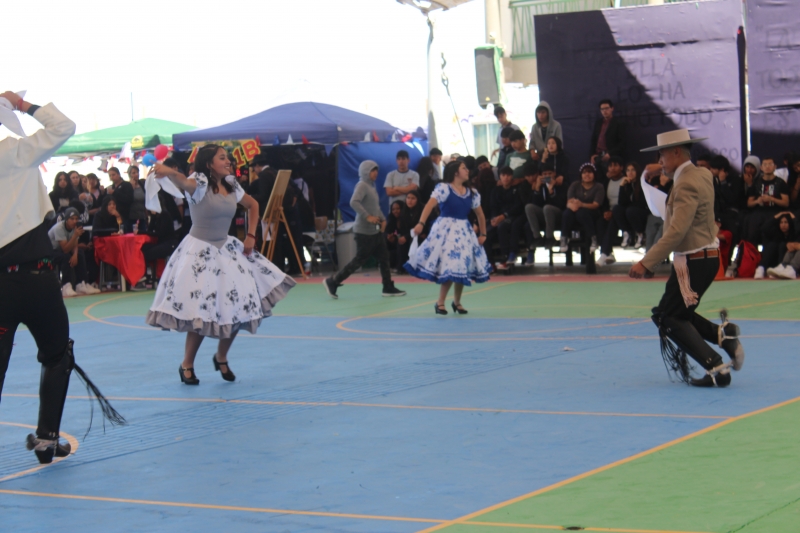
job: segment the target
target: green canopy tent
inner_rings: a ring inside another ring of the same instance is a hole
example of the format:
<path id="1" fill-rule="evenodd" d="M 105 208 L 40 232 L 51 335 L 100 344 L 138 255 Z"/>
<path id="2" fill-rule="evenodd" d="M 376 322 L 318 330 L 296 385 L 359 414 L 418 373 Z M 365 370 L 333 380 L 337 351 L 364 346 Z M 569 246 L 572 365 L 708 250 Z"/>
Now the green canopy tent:
<path id="1" fill-rule="evenodd" d="M 196 129 L 195 127 L 174 122 L 150 118 L 132 122 L 128 125 L 109 128 L 73 136 L 57 151 L 56 155 L 94 154 L 119 152 L 126 143 L 131 143 L 131 149 L 135 151 L 153 148 L 160 144 L 171 145 L 173 134 L 182 133 Z"/>

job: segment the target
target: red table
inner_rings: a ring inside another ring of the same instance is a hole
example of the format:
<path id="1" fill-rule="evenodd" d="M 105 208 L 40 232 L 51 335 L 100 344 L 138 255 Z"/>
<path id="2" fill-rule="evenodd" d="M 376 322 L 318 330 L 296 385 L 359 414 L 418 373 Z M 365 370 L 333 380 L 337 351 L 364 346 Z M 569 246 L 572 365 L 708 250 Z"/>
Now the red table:
<path id="1" fill-rule="evenodd" d="M 157 242 L 157 238 L 147 235 L 125 234 L 102 237 L 94 237 L 95 259 L 98 263 L 102 261 L 115 266 L 132 287 L 144 276 L 146 270 L 146 263 L 141 249 L 144 244 Z"/>

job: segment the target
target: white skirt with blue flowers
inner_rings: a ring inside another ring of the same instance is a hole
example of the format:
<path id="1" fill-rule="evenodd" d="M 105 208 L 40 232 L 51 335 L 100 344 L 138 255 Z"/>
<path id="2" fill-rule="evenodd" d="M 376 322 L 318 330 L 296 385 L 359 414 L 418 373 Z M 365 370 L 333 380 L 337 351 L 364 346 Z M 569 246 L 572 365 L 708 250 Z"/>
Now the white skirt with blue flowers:
<path id="1" fill-rule="evenodd" d="M 270 317 L 273 308 L 296 283 L 262 255 L 254 250 L 249 256 L 244 255 L 242 242 L 229 236 L 224 246 L 219 248 L 188 234 L 172 255 L 164 271 L 156 292 L 155 299 L 145 321 L 152 326 L 184 332 L 193 332 L 214 338 L 230 338 L 242 329 L 255 334 L 263 318 Z"/>
<path id="2" fill-rule="evenodd" d="M 473 282 L 481 283 L 488 280 L 491 268 L 483 248 L 479 243 L 471 224 L 468 220 L 448 217 L 439 217 L 433 224 L 430 234 L 404 266 L 411 275 L 441 284 L 450 281 L 469 286 Z"/>

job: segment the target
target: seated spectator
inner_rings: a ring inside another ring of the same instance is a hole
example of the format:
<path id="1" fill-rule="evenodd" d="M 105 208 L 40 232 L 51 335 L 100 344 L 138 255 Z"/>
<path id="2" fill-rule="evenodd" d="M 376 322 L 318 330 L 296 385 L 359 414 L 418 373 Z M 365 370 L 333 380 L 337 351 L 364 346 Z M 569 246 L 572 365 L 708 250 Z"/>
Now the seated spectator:
<path id="1" fill-rule="evenodd" d="M 620 197 L 617 211 L 614 215 L 618 225 L 623 232 L 622 247 L 627 247 L 633 241 L 633 245 L 636 250 L 645 246 L 645 232 L 647 220 L 650 211 L 643 193 L 640 179 L 641 168 L 635 161 L 626 165 L 625 177 L 621 181 Z"/>
<path id="2" fill-rule="evenodd" d="M 122 218 L 117 210 L 115 201 L 112 195 L 106 195 L 103 199 L 102 206 L 94 218 L 92 231 L 93 235 L 106 235 L 118 233 L 122 233 Z"/>
<path id="3" fill-rule="evenodd" d="M 766 233 L 771 230 L 774 223 L 774 217 L 780 212 L 789 208 L 789 191 L 787 183 L 774 175 L 775 165 L 773 158 L 763 158 L 762 163 L 762 177 L 755 180 L 748 192 L 748 205 L 753 211 L 748 218 L 745 234 L 745 239 L 755 245 L 764 243 L 768 240 Z"/>
<path id="4" fill-rule="evenodd" d="M 145 180 L 140 179 L 140 172 L 138 164 L 132 164 L 128 169 L 129 184 L 131 184 L 133 192 L 133 199 L 129 214 L 132 226 L 131 231 L 135 233 L 141 233 L 143 234 L 147 232 L 148 218 L 148 214 L 145 205 Z"/>
<path id="5" fill-rule="evenodd" d="M 562 215 L 567 203 L 567 187 L 564 183 L 564 175 L 558 175 L 549 161 L 541 166 L 541 173 L 539 173 L 539 166 L 534 162 L 527 164 L 526 177 L 532 189 L 525 205 L 525 212 L 531 233 L 534 248 L 540 246 L 548 248 L 557 242 L 553 233 L 561 227 Z M 543 240 L 541 232 L 543 228 L 545 236 Z"/>
<path id="6" fill-rule="evenodd" d="M 62 172 L 58 172 L 54 180 L 53 190 L 49 194 L 51 202 L 56 213 L 59 213 L 68 207 L 73 200 L 78 200 L 78 195 L 73 188 L 68 176 L 66 172 L 60 171 Z"/>
<path id="7" fill-rule="evenodd" d="M 729 253 L 720 260 L 728 266 L 730 263 L 731 255 L 741 238 L 740 198 L 744 197 L 744 183 L 741 177 L 737 175 L 731 166 L 729 160 L 724 156 L 718 155 L 710 158 L 709 167 L 714 177 L 715 197 L 715 217 L 719 220 L 721 231 L 730 232 Z"/>
<path id="8" fill-rule="evenodd" d="M 396 155 L 396 159 L 397 169 L 392 171 L 387 174 L 384 184 L 384 188 L 391 204 L 398 201 L 404 204 L 406 194 L 410 191 L 418 189 L 420 185 L 420 177 L 418 173 L 409 169 L 409 153 L 405 150 L 399 150 Z"/>
<path id="9" fill-rule="evenodd" d="M 82 177 L 79 172 L 74 170 L 69 172 L 69 179 L 71 184 L 74 191 L 79 195 L 84 192 L 86 192 L 82 184 Z"/>
<path id="10" fill-rule="evenodd" d="M 788 183 L 790 191 L 790 209 L 796 214 L 796 222 L 800 223 L 800 154 L 792 161 L 791 170 Z M 800 229 L 800 225 L 798 225 L 798 229 Z"/>
<path id="11" fill-rule="evenodd" d="M 549 138 L 556 138 L 563 143 L 563 137 L 561 124 L 552 117 L 552 111 L 549 104 L 542 100 L 536 108 L 536 121 L 531 129 L 529 149 L 531 150 L 531 155 L 534 160 L 545 162 L 540 158 L 548 148 L 546 145 Z M 564 176 L 566 172 L 561 173 L 558 169 L 557 174 Z"/>
<path id="12" fill-rule="evenodd" d="M 568 159 L 562 147 L 562 141 L 556 137 L 550 137 L 547 141 L 545 150 L 541 153 L 540 157 L 542 164 L 550 164 L 554 171 L 556 177 L 561 177 L 563 183 L 563 178 L 568 175 Z"/>
<path id="13" fill-rule="evenodd" d="M 768 269 L 767 273 L 770 277 L 780 279 L 797 279 L 798 272 L 800 272 L 800 240 L 796 239 L 792 242 L 786 243 L 787 250 L 782 261 L 778 266 Z"/>
<path id="14" fill-rule="evenodd" d="M 132 233 L 133 229 L 133 223 L 130 218 L 130 212 L 134 197 L 134 192 L 131 184 L 123 180 L 119 171 L 115 166 L 108 169 L 109 178 L 112 182 L 112 187 L 109 188 L 109 192 L 113 197 L 116 205 L 116 209 L 122 220 L 121 227 L 124 233 Z"/>
<path id="15" fill-rule="evenodd" d="M 414 228 L 419 222 L 425 204 L 421 201 L 421 199 L 419 191 L 410 191 L 406 197 L 406 211 L 410 224 L 410 228 Z M 424 230 L 422 234 L 418 235 L 418 243 L 422 243 L 429 233 L 429 230 L 433 220 L 438 216 L 432 212 L 424 226 Z"/>
<path id="16" fill-rule="evenodd" d="M 754 279 L 764 279 L 766 270 L 781 264 L 781 259 L 784 258 L 788 250 L 788 244 L 797 241 L 797 234 L 795 230 L 795 218 L 793 214 L 787 211 L 775 215 L 765 232 L 765 240 L 761 255 L 761 260 L 757 269 L 754 275 Z"/>
<path id="17" fill-rule="evenodd" d="M 706 152 L 696 157 L 696 166 L 698 167 L 705 168 L 711 170 L 711 163 L 712 157 L 710 153 Z"/>
<path id="18" fill-rule="evenodd" d="M 513 242 L 512 237 L 513 230 L 520 231 L 514 226 L 526 222 L 523 213 L 523 207 L 518 194 L 518 189 L 512 185 L 513 181 L 513 172 L 508 166 L 500 171 L 500 181 L 491 194 L 491 213 L 487 226 L 487 238 L 484 244 L 488 259 L 492 257 L 491 251 L 494 243 L 499 242 L 503 260 L 495 265 L 498 270 L 508 269 L 507 263 L 516 261 L 518 242 Z"/>
<path id="19" fill-rule="evenodd" d="M 524 181 L 524 164 L 532 160 L 530 152 L 527 147 L 525 135 L 520 130 L 516 130 L 510 134 L 511 145 L 514 151 L 506 157 L 506 166 L 510 167 L 513 171 L 513 179 L 511 185 L 515 187 Z"/>
<path id="20" fill-rule="evenodd" d="M 151 263 L 161 259 L 166 259 L 171 255 L 180 243 L 181 237 L 179 232 L 182 222 L 182 217 L 175 198 L 171 195 L 162 190 L 158 192 L 158 197 L 161 208 L 161 213 L 150 212 L 150 222 L 147 229 L 147 234 L 156 237 L 157 241 L 153 243 L 145 243 L 141 248 L 146 262 Z M 177 162 L 172 158 L 166 158 L 162 164 L 171 168 L 178 168 Z M 148 273 L 148 282 L 153 282 L 155 277 L 156 269 L 152 267 L 152 274 Z"/>
<path id="21" fill-rule="evenodd" d="M 507 157 L 514 152 L 514 148 L 511 145 L 511 141 L 510 137 L 515 130 L 510 127 L 502 129 L 500 133 L 500 147 L 498 151 L 498 159 L 497 168 L 500 169 L 506 166 L 508 166 Z"/>
<path id="22" fill-rule="evenodd" d="M 64 297 L 71 297 L 80 294 L 96 294 L 101 292 L 87 283 L 87 268 L 84 250 L 91 249 L 91 244 L 83 245 L 78 242 L 85 231 L 79 223 L 80 214 L 75 208 L 69 207 L 64 210 L 64 220 L 55 224 L 49 231 L 48 235 L 54 250 L 54 262 L 58 265 L 61 275 L 62 285 L 62 293 Z"/>
<path id="23" fill-rule="evenodd" d="M 597 263 L 598 267 L 614 263 L 616 260 L 613 254 L 613 245 L 619 233 L 619 219 L 613 216 L 615 208 L 619 214 L 619 203 L 623 178 L 623 160 L 618 156 L 611 156 L 608 161 L 606 174 L 607 178 L 605 200 L 601 207 L 601 216 L 598 220 L 598 234 L 601 240 L 601 255 Z"/>
<path id="24" fill-rule="evenodd" d="M 413 227 L 411 224 L 411 219 L 403 201 L 397 200 L 392 203 L 390 207 L 390 211 L 387 221 L 385 231 L 390 258 L 390 267 L 397 273 L 404 270 L 402 267 L 408 259 L 408 254 L 411 244 L 412 238 L 410 232 Z"/>
<path id="25" fill-rule="evenodd" d="M 569 240 L 573 231 L 582 230 L 584 238 L 590 239 L 590 253 L 594 253 L 597 248 L 596 226 L 600 213 L 600 209 L 605 199 L 605 192 L 603 186 L 595 181 L 596 167 L 590 163 L 584 163 L 579 170 L 581 179 L 571 184 L 567 193 L 567 206 L 562 216 L 561 235 L 559 252 L 566 253 L 569 247 Z"/>

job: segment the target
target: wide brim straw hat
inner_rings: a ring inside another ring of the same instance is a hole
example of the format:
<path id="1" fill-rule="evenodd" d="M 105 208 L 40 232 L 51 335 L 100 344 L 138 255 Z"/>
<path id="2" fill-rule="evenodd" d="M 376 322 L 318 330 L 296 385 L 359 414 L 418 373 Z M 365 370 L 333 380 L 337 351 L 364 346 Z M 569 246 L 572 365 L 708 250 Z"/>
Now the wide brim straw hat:
<path id="1" fill-rule="evenodd" d="M 651 152 L 660 150 L 665 148 L 669 148 L 683 145 L 697 143 L 708 139 L 708 137 L 692 139 L 688 129 L 680 129 L 663 133 L 657 135 L 657 145 L 639 150 L 642 152 Z"/>

